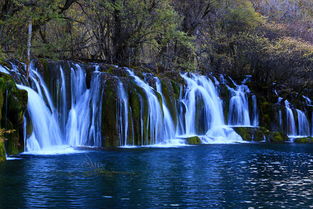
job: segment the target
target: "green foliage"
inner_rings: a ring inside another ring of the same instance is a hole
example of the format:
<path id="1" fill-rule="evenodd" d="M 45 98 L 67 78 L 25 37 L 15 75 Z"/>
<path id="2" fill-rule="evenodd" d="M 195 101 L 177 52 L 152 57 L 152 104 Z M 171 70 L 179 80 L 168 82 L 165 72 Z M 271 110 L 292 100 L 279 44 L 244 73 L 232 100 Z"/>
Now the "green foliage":
<path id="1" fill-rule="evenodd" d="M 2 36 L 0 42 L 0 60 L 12 57 L 25 60 L 27 44 L 27 26 L 31 20 L 33 27 L 32 56 L 56 59 L 81 59 L 102 60 L 108 63 L 131 66 L 135 66 L 142 63 L 150 64 L 156 68 L 163 70 L 179 69 L 190 71 L 197 69 L 230 73 L 235 75 L 246 74 L 255 75 L 259 80 L 267 85 L 274 81 L 289 82 L 289 77 L 307 73 L 311 70 L 313 34 L 310 24 L 312 20 L 312 2 L 308 0 L 278 0 L 274 2 L 262 0 L 203 0 L 199 1 L 177 0 L 93 0 L 53 0 L 49 1 L 43 0 L 34 1 L 28 0 L 11 0 L 6 6 L 0 1 L 0 10 L 5 12 L 0 14 L 0 30 Z"/>
<path id="2" fill-rule="evenodd" d="M 255 29 L 258 26 L 263 23 L 264 23 L 264 19 L 263 18 L 260 14 L 255 11 L 251 2 L 247 0 L 236 0 L 233 7 L 229 9 L 227 14 L 225 18 L 226 26 L 227 27 L 229 31 L 235 32 L 251 30 Z"/>
<path id="3" fill-rule="evenodd" d="M 5 141 L 7 140 L 4 135 L 11 134 L 16 131 L 14 130 L 7 130 L 0 128 L 0 162 L 2 162 L 6 160 L 6 154 L 5 145 Z"/>
<path id="4" fill-rule="evenodd" d="M 7 57 L 5 53 L 3 51 L 1 47 L 0 48 L 0 62 L 4 61 Z"/>

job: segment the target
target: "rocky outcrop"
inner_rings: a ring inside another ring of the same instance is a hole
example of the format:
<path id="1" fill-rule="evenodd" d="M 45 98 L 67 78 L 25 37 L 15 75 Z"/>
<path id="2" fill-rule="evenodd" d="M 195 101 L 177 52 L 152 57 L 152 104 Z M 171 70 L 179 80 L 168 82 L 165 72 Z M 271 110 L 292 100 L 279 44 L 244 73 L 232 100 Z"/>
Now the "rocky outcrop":
<path id="1" fill-rule="evenodd" d="M 0 73 L 0 120 L 2 129 L 11 130 L 16 130 L 10 134 L 5 134 L 4 138 L 8 139 L 4 143 L 7 154 L 11 155 L 20 153 L 24 149 L 23 132 L 23 126 L 24 114 L 26 110 L 27 106 L 27 92 L 23 90 L 19 90 L 16 86 L 15 82 L 10 76 L 6 74 Z M 3 154 L 3 145 L 1 151 Z"/>
<path id="2" fill-rule="evenodd" d="M 300 137 L 302 138 L 298 138 L 294 139 L 294 142 L 300 144 L 312 144 L 313 142 L 313 137 Z"/>
<path id="3" fill-rule="evenodd" d="M 263 127 L 234 127 L 234 130 L 241 136 L 243 140 L 248 141 L 257 141 L 255 142 L 266 141 L 270 142 L 279 143 L 284 142 L 289 140 L 287 135 L 284 134 L 280 132 L 272 132 L 267 129 Z"/>

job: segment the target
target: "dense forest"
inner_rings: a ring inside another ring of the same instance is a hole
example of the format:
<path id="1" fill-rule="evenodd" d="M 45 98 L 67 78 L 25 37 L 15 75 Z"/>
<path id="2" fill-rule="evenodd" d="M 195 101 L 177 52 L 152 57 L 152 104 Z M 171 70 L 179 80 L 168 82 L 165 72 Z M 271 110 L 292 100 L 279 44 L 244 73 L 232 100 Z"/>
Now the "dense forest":
<path id="1" fill-rule="evenodd" d="M 63 59 L 87 61 L 96 61 L 127 66 L 133 66 L 144 65 L 160 71 L 171 70 L 184 70 L 188 71 L 199 70 L 210 72 L 227 73 L 233 75 L 253 74 L 257 82 L 269 87 L 278 83 L 302 89 L 311 84 L 311 74 L 313 62 L 313 32 L 312 28 L 313 12 L 313 2 L 309 0 L 198 0 L 194 1 L 186 0 L 50 0 L 1 0 L 0 5 L 0 60 L 15 58 L 26 62 L 33 58 Z"/>

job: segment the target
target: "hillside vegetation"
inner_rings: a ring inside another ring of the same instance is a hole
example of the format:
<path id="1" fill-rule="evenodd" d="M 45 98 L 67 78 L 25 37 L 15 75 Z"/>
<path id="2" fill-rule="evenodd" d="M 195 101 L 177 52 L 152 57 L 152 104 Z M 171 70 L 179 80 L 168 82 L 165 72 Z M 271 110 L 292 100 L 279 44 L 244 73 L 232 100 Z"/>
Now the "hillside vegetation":
<path id="1" fill-rule="evenodd" d="M 126 66 L 146 65 L 158 71 L 175 70 L 200 70 L 206 72 L 226 73 L 235 76 L 250 74 L 254 76 L 256 82 L 269 89 L 278 84 L 285 85 L 284 91 L 300 90 L 312 85 L 313 45 L 313 2 L 309 0 L 152 0 L 24 0 L 1 0 L 0 5 L 0 60 L 12 58 L 19 59 L 26 62 L 31 58 L 27 56 L 27 48 L 31 51 L 32 58 L 66 59 L 72 60 L 97 61 Z"/>

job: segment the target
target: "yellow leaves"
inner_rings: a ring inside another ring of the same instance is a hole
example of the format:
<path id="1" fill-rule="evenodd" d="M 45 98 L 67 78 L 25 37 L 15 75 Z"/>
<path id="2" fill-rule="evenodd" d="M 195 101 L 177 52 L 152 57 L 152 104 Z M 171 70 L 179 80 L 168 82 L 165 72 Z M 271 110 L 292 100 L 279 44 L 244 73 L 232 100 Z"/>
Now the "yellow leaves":
<path id="1" fill-rule="evenodd" d="M 4 136 L 6 134 L 11 134 L 15 132 L 15 130 L 7 130 L 0 128 L 0 142 L 3 142 L 7 140 Z"/>

